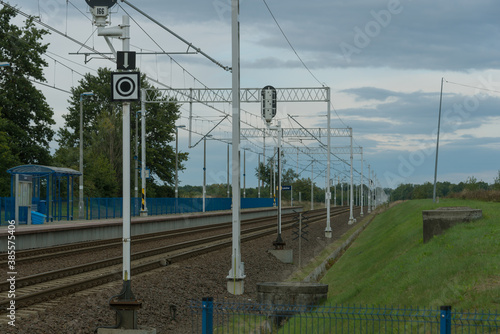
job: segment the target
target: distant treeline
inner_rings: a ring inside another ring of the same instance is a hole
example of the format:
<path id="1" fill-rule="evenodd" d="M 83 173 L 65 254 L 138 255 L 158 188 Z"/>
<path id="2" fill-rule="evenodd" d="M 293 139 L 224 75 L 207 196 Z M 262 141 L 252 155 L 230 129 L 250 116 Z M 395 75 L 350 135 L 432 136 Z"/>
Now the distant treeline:
<path id="1" fill-rule="evenodd" d="M 492 201 L 500 201 L 500 170 L 498 175 L 495 179 L 493 184 L 489 184 L 483 181 L 479 181 L 473 176 L 469 177 L 466 181 L 455 184 L 448 182 L 437 182 L 436 187 L 436 196 L 441 198 L 446 197 L 476 199 Z M 409 184 L 401 184 L 395 189 L 384 189 L 389 196 L 391 201 L 433 198 L 433 183 L 427 182 L 421 185 Z"/>

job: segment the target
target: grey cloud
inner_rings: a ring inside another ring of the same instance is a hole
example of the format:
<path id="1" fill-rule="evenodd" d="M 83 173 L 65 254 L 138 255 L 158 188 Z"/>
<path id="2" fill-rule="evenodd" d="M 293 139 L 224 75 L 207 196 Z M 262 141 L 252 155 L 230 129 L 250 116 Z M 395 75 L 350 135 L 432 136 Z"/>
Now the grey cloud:
<path id="1" fill-rule="evenodd" d="M 399 97 L 403 95 L 402 93 L 392 91 L 384 89 L 373 87 L 362 87 L 358 88 L 354 88 L 342 90 L 341 92 L 354 95 L 356 100 L 359 101 L 373 100 L 384 101 L 391 97 Z"/>

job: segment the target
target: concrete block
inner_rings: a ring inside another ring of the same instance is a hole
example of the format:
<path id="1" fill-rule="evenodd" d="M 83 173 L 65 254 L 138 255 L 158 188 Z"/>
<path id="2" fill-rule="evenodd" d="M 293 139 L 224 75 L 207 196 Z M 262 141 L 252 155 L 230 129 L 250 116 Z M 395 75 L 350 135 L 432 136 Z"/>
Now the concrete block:
<path id="1" fill-rule="evenodd" d="M 242 279 L 232 279 L 228 278 L 227 281 L 227 291 L 232 294 L 235 295 L 242 295 L 244 292 L 244 280 Z"/>
<path id="2" fill-rule="evenodd" d="M 268 252 L 274 256 L 280 261 L 284 263 L 288 263 L 289 264 L 293 263 L 293 250 L 291 249 L 284 249 L 282 250 L 268 250 Z"/>
<path id="3" fill-rule="evenodd" d="M 265 282 L 263 283 L 257 283 L 257 301 L 262 304 L 277 305 L 317 305 L 327 299 L 328 289 L 328 285 L 326 284 L 301 282 Z"/>
<path id="4" fill-rule="evenodd" d="M 459 223 L 468 222 L 482 218 L 482 210 L 476 209 L 472 209 L 468 207 L 445 207 L 434 210 L 426 210 L 422 211 L 423 223 L 423 242 L 426 243 L 435 235 L 439 235 L 451 227 Z"/>

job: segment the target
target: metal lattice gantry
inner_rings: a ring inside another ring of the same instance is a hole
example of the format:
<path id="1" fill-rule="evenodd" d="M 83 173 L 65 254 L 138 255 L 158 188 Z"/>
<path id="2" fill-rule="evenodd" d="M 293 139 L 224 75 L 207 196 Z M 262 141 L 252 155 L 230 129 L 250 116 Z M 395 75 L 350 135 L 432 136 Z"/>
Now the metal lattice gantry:
<path id="1" fill-rule="evenodd" d="M 309 155 L 327 155 L 326 147 L 309 147 L 306 146 L 302 147 L 289 147 L 283 148 L 283 154 L 296 154 L 298 150 L 299 153 Z M 350 146 L 343 146 L 341 147 L 331 147 L 331 154 L 337 154 L 341 155 L 346 154 L 350 154 Z M 362 154 L 362 147 L 353 147 L 353 154 Z"/>
<path id="2" fill-rule="evenodd" d="M 231 88 L 192 88 L 184 89 L 172 88 L 168 89 L 150 89 L 146 90 L 146 95 L 145 99 L 147 103 L 157 103 L 164 102 L 171 99 L 179 103 L 187 103 L 194 102 L 207 104 L 212 103 L 231 103 L 232 99 L 232 92 Z M 320 87 L 316 88 L 276 88 L 277 94 L 277 102 L 329 102 L 329 87 Z M 240 88 L 240 102 L 245 103 L 261 103 L 261 92 L 262 88 Z"/>
<path id="3" fill-rule="evenodd" d="M 282 128 L 283 137 L 289 138 L 293 138 L 305 140 L 314 140 L 317 138 L 328 138 L 328 129 L 320 128 Z M 261 138 L 265 133 L 267 136 L 271 136 L 270 132 L 266 129 L 261 129 L 241 128 L 241 136 L 247 138 Z M 351 128 L 330 128 L 330 136 L 335 137 L 351 137 Z"/>
<path id="4" fill-rule="evenodd" d="M 201 103 L 220 112 L 227 117 L 230 113 L 215 108 L 213 104 L 222 103 L 228 103 L 232 104 L 231 119 L 232 125 L 231 142 L 233 149 L 233 178 L 232 182 L 233 192 L 233 242 L 232 267 L 228 276 L 228 291 L 232 290 L 230 286 L 239 286 L 239 291 L 235 288 L 233 292 L 237 294 L 242 293 L 242 282 L 245 277 L 240 252 L 240 200 L 239 196 L 240 178 L 240 138 L 247 138 L 254 135 L 260 138 L 265 134 L 261 130 L 250 124 L 255 129 L 241 131 L 240 123 L 244 123 L 240 117 L 241 110 L 240 103 L 261 103 L 261 96 L 262 88 L 240 88 L 239 81 L 239 68 L 233 68 L 233 83 L 232 88 L 222 88 L 218 89 L 202 88 L 177 89 L 171 88 L 165 89 L 145 90 L 141 99 L 146 103 L 162 103 L 167 101 L 189 104 L 189 144 L 191 148 L 191 139 L 193 114 L 192 103 Z M 312 133 L 318 138 L 327 136 L 327 146 L 330 147 L 331 132 L 330 127 L 330 87 L 320 87 L 318 88 L 276 88 L 276 102 L 327 102 L 327 129 L 314 129 Z M 327 192 L 327 217 L 325 235 L 331 238 L 330 215 L 330 184 L 329 180 L 330 166 L 330 152 L 328 148 L 327 180 L 326 184 Z M 310 138 L 311 134 L 308 130 L 300 129 L 290 129 L 284 131 L 283 135 L 301 138 Z M 233 48 L 233 64 L 238 63 L 239 54 Z M 235 23 L 237 15 L 233 12 L 233 24 Z M 352 129 L 349 129 L 350 134 L 346 135 L 352 137 Z M 236 283 L 230 285 L 230 278 Z M 236 37 L 233 31 L 233 40 Z M 235 96 L 238 91 L 240 96 Z"/>
<path id="5" fill-rule="evenodd" d="M 350 165 L 352 166 L 352 158 L 354 154 L 359 154 L 361 163 L 361 171 L 356 173 L 360 174 L 361 198 L 360 205 L 361 203 L 360 212 L 361 217 L 364 215 L 363 208 L 363 188 L 364 184 L 363 165 L 363 148 L 358 146 L 346 146 L 342 147 L 330 147 L 330 154 L 336 155 L 340 155 L 351 154 L 351 161 Z M 327 155 L 326 147 L 288 147 L 283 149 L 283 153 L 290 155 L 300 153 L 310 155 Z M 351 168 L 351 190 L 353 186 L 353 168 Z M 350 207 L 351 213 L 353 209 L 353 204 L 351 199 Z M 344 163 L 348 164 L 345 160 L 341 159 Z M 351 215 L 350 219 L 354 218 Z"/>
<path id="6" fill-rule="evenodd" d="M 327 141 L 327 147 L 330 147 L 331 136 L 341 136 L 350 137 L 352 142 L 352 129 L 348 128 L 344 129 L 333 129 L 333 134 L 330 125 L 331 118 L 330 111 L 330 87 L 314 87 L 312 88 L 276 88 L 276 98 L 277 102 L 327 102 L 327 129 L 318 128 L 316 129 L 308 129 L 304 128 L 300 129 L 284 129 L 283 134 L 284 138 L 291 137 L 316 140 L 323 144 L 321 139 L 326 137 Z M 171 88 L 156 90 L 146 90 L 144 100 L 150 103 L 170 101 L 174 101 L 180 103 L 189 103 L 189 144 L 191 148 L 192 118 L 192 103 L 201 103 L 214 108 L 211 104 L 220 103 L 230 103 L 234 101 L 233 96 L 234 87 L 232 88 L 183 88 L 181 89 Z M 239 88 L 240 95 L 237 102 L 248 103 L 261 103 L 261 88 Z M 331 197 L 330 186 L 330 182 L 326 180 L 327 196 L 327 217 L 325 233 L 326 237 L 331 237 L 330 216 L 330 201 Z M 265 136 L 266 131 L 255 127 L 255 129 L 241 130 L 240 136 L 244 138 L 257 137 Z M 327 153 L 327 180 L 330 180 L 330 151 L 328 148 Z M 338 131 L 345 133 L 339 135 Z M 226 116 L 230 113 L 223 112 Z M 229 138 L 223 141 L 229 142 Z M 352 168 L 352 156 L 351 158 L 351 170 Z M 352 216 L 349 221 L 352 222 Z"/>

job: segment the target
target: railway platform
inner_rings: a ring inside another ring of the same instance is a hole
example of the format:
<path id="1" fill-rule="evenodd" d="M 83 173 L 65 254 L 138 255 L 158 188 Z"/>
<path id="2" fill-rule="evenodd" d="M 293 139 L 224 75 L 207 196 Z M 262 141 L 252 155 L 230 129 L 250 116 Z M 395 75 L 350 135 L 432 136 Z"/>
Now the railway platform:
<path id="1" fill-rule="evenodd" d="M 100 220 L 80 220 L 53 222 L 40 225 L 16 225 L 15 232 L 16 250 L 34 249 L 78 242 L 118 238 L 122 236 L 122 218 Z M 172 214 L 171 215 L 140 217 L 133 217 L 131 221 L 131 236 L 137 235 L 214 224 L 231 222 L 232 216 L 231 210 L 200 213 Z M 241 220 L 273 216 L 277 214 L 277 207 L 270 208 L 242 209 L 241 214 Z M 0 252 L 7 251 L 8 233 L 8 227 L 3 225 L 0 229 Z M 287 207 L 282 209 L 282 214 L 291 213 L 293 209 L 301 211 L 302 207 Z"/>

